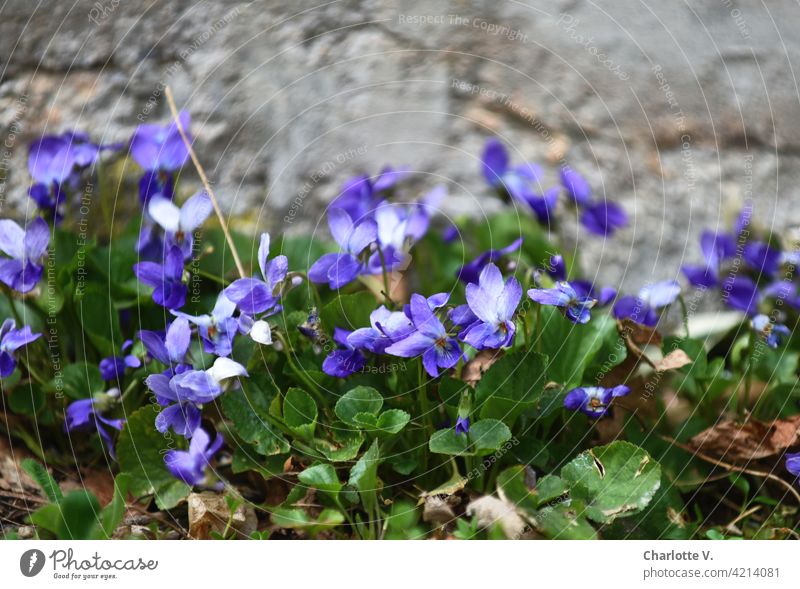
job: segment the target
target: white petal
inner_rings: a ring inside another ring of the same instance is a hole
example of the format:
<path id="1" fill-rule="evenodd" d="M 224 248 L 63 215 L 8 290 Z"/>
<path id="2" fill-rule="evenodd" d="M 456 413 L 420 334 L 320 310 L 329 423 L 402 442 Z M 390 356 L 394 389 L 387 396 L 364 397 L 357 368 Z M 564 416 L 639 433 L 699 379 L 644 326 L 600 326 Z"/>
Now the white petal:
<path id="1" fill-rule="evenodd" d="M 164 197 L 154 196 L 150 201 L 148 207 L 148 211 L 153 220 L 161 226 L 166 231 L 176 233 L 180 227 L 180 209 L 172 202 Z"/>
<path id="2" fill-rule="evenodd" d="M 269 325 L 266 321 L 260 320 L 254 323 L 250 331 L 250 337 L 258 343 L 265 345 L 272 345 L 271 329 Z"/>
<path id="3" fill-rule="evenodd" d="M 240 364 L 226 357 L 218 357 L 215 361 L 212 367 L 206 370 L 207 374 L 218 383 L 222 383 L 224 380 L 238 376 L 248 376 L 246 369 Z"/>

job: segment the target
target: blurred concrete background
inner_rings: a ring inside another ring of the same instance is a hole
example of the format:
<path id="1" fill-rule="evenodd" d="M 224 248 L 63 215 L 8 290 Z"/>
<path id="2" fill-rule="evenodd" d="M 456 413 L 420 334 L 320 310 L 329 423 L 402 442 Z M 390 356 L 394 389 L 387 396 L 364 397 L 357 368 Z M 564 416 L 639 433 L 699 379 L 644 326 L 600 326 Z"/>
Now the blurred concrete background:
<path id="1" fill-rule="evenodd" d="M 412 1 L 335 0 L 327 3 L 272 0 L 263 2 L 106 0 L 7 1 L 0 8 L 0 123 L 4 141 L 3 214 L 19 213 L 25 206 L 27 142 L 41 134 L 79 127 L 101 141 L 125 140 L 140 121 L 157 122 L 169 118 L 162 88 L 170 83 L 180 104 L 192 112 L 198 149 L 227 209 L 272 230 L 304 230 L 315 225 L 344 178 L 356 172 L 376 173 L 385 164 L 411 166 L 418 191 L 444 181 L 453 197 L 444 207 L 451 214 L 491 210 L 496 205 L 483 185 L 477 159 L 485 138 L 496 133 L 510 146 L 516 157 L 546 164 L 554 181 L 558 163 L 565 160 L 589 178 L 596 193 L 621 202 L 631 216 L 631 225 L 608 242 L 571 233 L 603 280 L 632 289 L 649 280 L 676 276 L 683 259 L 698 260 L 697 236 L 703 227 L 724 224 L 741 205 L 751 200 L 763 225 L 782 230 L 800 222 L 800 100 L 795 64 L 800 58 L 800 6 L 790 0 L 720 0 L 677 2 L 610 0 L 591 2 L 540 0 Z M 294 205 L 298 220 L 288 225 L 283 219 Z"/>

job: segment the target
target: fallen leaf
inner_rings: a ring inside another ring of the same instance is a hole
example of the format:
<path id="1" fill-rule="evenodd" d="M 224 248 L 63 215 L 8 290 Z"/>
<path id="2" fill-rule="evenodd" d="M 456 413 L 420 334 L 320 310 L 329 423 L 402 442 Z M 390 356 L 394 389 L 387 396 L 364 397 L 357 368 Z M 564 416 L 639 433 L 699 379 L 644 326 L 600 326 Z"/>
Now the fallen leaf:
<path id="1" fill-rule="evenodd" d="M 626 318 L 618 321 L 617 324 L 618 332 L 623 339 L 629 340 L 638 346 L 653 345 L 660 345 L 662 342 L 661 334 L 655 328 L 642 325 Z"/>
<path id="2" fill-rule="evenodd" d="M 730 420 L 719 423 L 694 436 L 689 443 L 691 447 L 702 452 L 732 461 L 743 461 L 756 460 L 780 454 L 789 448 L 800 443 L 800 414 L 787 419 L 780 419 L 768 424 L 754 419 L 741 423 Z"/>
<path id="3" fill-rule="evenodd" d="M 482 528 L 487 528 L 498 523 L 508 539 L 519 539 L 527 529 L 527 525 L 517 512 L 513 504 L 492 496 L 483 496 L 469 503 L 466 509 L 466 515 L 477 519 L 478 525 Z"/>
<path id="4" fill-rule="evenodd" d="M 491 366 L 503 356 L 503 350 L 486 349 L 478 352 L 474 358 L 466 363 L 463 368 L 461 374 L 461 380 L 474 388 Z"/>
<path id="5" fill-rule="evenodd" d="M 246 539 L 252 532 L 256 530 L 257 520 L 254 509 L 246 502 L 237 507 L 232 516 L 224 495 L 212 492 L 190 493 L 188 500 L 189 534 L 192 539 L 209 539 L 212 531 L 221 534 L 233 532 L 240 538 Z"/>
<path id="6" fill-rule="evenodd" d="M 692 363 L 693 361 L 686 353 L 686 352 L 680 349 L 675 349 L 655 363 L 655 370 L 658 372 L 662 372 L 670 370 L 675 370 Z"/>

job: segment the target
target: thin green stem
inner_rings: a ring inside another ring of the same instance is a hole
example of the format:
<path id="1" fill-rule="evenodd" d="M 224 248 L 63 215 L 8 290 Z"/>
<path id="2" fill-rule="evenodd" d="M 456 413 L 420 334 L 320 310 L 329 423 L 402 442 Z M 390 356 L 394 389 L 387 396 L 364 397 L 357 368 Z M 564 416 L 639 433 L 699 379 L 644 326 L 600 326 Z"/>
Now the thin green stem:
<path id="1" fill-rule="evenodd" d="M 318 402 L 324 407 L 327 407 L 327 403 L 324 396 L 314 382 L 309 379 L 307 375 L 295 362 L 292 356 L 291 350 L 285 337 L 279 333 L 275 333 L 276 337 L 282 344 L 286 359 L 289 366 L 292 371 L 303 383 L 315 397 Z"/>
<path id="2" fill-rule="evenodd" d="M 678 295 L 678 300 L 681 307 L 683 325 L 685 332 L 686 339 L 690 337 L 689 320 L 689 315 L 687 306 L 685 301 L 682 295 Z"/>
<path id="3" fill-rule="evenodd" d="M 757 335 L 754 330 L 751 329 L 749 336 L 748 352 L 747 363 L 745 367 L 745 383 L 744 400 L 740 408 L 740 416 L 747 407 L 748 407 L 752 385 L 754 357 L 756 349 Z"/>

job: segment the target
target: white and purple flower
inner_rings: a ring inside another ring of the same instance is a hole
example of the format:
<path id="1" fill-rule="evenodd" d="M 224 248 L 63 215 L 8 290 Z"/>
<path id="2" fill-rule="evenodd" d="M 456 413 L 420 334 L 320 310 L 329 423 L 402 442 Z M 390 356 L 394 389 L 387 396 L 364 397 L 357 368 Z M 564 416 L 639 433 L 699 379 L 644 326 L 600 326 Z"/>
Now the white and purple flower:
<path id="1" fill-rule="evenodd" d="M 557 283 L 554 288 L 546 289 L 531 289 L 526 292 L 530 299 L 540 304 L 558 307 L 563 310 L 566 317 L 574 323 L 583 324 L 588 322 L 591 317 L 590 310 L 597 303 L 596 299 L 579 295 L 569 282 L 563 281 Z"/>
<path id="2" fill-rule="evenodd" d="M 118 389 L 112 389 L 107 392 L 98 394 L 91 398 L 78 400 L 69 404 L 66 409 L 64 426 L 66 432 L 79 431 L 97 431 L 103 441 L 108 448 L 110 456 L 115 458 L 115 453 L 112 435 L 106 428 L 111 428 L 120 431 L 125 423 L 124 419 L 105 418 L 102 414 L 112 408 L 118 401 L 120 393 Z"/>
<path id="3" fill-rule="evenodd" d="M 791 335 L 790 329 L 784 325 L 772 321 L 767 315 L 759 314 L 754 317 L 751 321 L 751 326 L 754 331 L 761 335 L 769 347 L 776 348 L 780 345 L 782 341 Z"/>
<path id="4" fill-rule="evenodd" d="M 104 358 L 99 362 L 99 367 L 102 377 L 105 381 L 111 381 L 120 379 L 124 374 L 127 368 L 137 368 L 141 366 L 141 360 L 136 356 L 131 354 L 127 354 L 123 356 L 112 356 Z M 122 354 L 132 347 L 134 341 L 130 340 L 126 340 L 123 344 L 121 350 Z"/>
<path id="5" fill-rule="evenodd" d="M 167 247 L 175 246 L 181 250 L 185 259 L 191 258 L 194 241 L 193 232 L 206 220 L 214 209 L 209 196 L 202 190 L 186 200 L 180 208 L 170 200 L 159 195 L 154 196 L 150 199 L 147 209 L 149 215 L 166 233 L 166 241 Z"/>
<path id="6" fill-rule="evenodd" d="M 268 233 L 262 233 L 258 251 L 258 258 L 259 268 L 263 279 L 253 278 L 241 278 L 235 281 L 223 291 L 226 297 L 236 305 L 242 313 L 250 315 L 265 313 L 271 315 L 281 310 L 278 305 L 283 284 L 288 272 L 288 260 L 286 256 L 280 255 L 268 261 L 270 245 L 270 237 Z"/>
<path id="7" fill-rule="evenodd" d="M 413 294 L 409 308 L 410 318 L 416 331 L 387 347 L 385 353 L 399 357 L 410 358 L 421 356 L 424 368 L 432 377 L 437 377 L 442 369 L 449 369 L 456 365 L 463 355 L 457 340 L 448 334 L 443 324 L 433 312 L 427 299 L 419 294 Z"/>
<path id="8" fill-rule="evenodd" d="M 338 289 L 347 284 L 362 274 L 371 273 L 368 265 L 364 258 L 364 252 L 377 238 L 377 223 L 372 219 L 365 219 L 356 224 L 345 210 L 340 208 L 332 208 L 328 214 L 329 227 L 335 240 L 342 250 L 340 253 L 330 253 L 324 255 L 312 265 L 308 272 L 308 276 L 311 281 L 317 283 L 328 283 L 331 289 Z"/>
<path id="9" fill-rule="evenodd" d="M 477 319 L 473 324 L 465 328 L 461 336 L 464 342 L 477 349 L 494 349 L 508 346 L 512 343 L 516 329 L 513 317 L 522 295 L 522 287 L 513 275 L 504 282 L 500 270 L 493 264 L 489 264 L 480 273 L 478 284 L 468 284 L 466 288 L 467 305 Z"/>
<path id="10" fill-rule="evenodd" d="M 5 378 L 9 376 L 14 372 L 16 365 L 16 360 L 14 356 L 14 352 L 39 338 L 43 334 L 39 333 L 32 333 L 30 326 L 24 326 L 20 329 L 16 329 L 16 322 L 12 319 L 6 319 L 0 327 L 0 378 Z"/>
<path id="11" fill-rule="evenodd" d="M 572 390 L 567 394 L 564 400 L 564 408 L 575 411 L 579 410 L 588 416 L 595 419 L 602 417 L 608 412 L 612 401 L 614 398 L 627 395 L 630 391 L 629 387 L 622 385 L 611 388 L 597 387 L 579 387 Z"/>
<path id="12" fill-rule="evenodd" d="M 152 374 L 145 381 L 149 389 L 155 394 L 157 403 L 164 408 L 156 418 L 156 429 L 163 434 L 171 428 L 178 434 L 187 438 L 191 437 L 200 424 L 202 405 L 213 401 L 226 390 L 227 381 L 248 375 L 246 369 L 240 364 L 228 358 L 221 357 L 216 359 L 212 367 L 206 370 L 186 370 L 175 374 L 171 377 L 165 374 Z"/>
<path id="13" fill-rule="evenodd" d="M 41 260 L 47 251 L 50 239 L 50 230 L 46 222 L 40 218 L 36 218 L 23 230 L 14 220 L 6 219 L 0 220 L 0 250 L 9 257 L 0 259 L 0 281 L 20 293 L 26 293 L 34 289 L 42 276 L 43 270 Z"/>
<path id="14" fill-rule="evenodd" d="M 673 303 L 680 296 L 681 288 L 676 280 L 664 280 L 642 288 L 637 296 L 629 295 L 619 298 L 613 308 L 613 316 L 618 319 L 629 319 L 639 324 L 651 327 L 657 325 L 659 318 L 659 310 Z"/>

